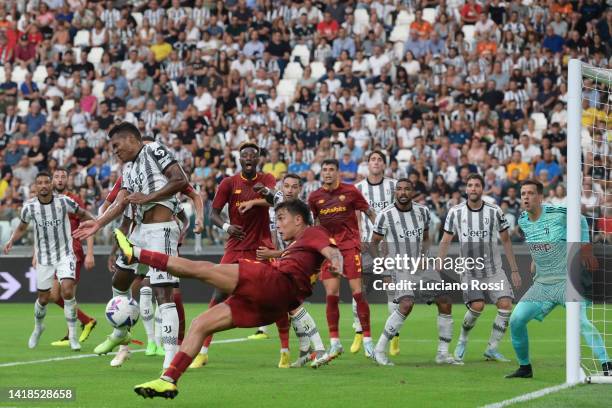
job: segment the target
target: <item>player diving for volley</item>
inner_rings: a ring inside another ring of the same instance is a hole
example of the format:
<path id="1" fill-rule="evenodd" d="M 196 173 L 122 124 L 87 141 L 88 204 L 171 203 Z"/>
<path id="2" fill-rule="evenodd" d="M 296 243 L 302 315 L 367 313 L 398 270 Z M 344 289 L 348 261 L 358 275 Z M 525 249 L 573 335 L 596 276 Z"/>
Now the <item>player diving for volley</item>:
<path id="1" fill-rule="evenodd" d="M 297 360 L 291 364 L 291 368 L 297 368 L 305 366 L 311 359 L 311 350 L 315 352 L 315 357 L 310 366 L 316 368 L 327 362 L 328 358 L 325 354 L 325 349 L 315 321 L 304 307 L 300 307 L 290 312 L 291 322 L 299 342 L 299 356 Z M 263 196 L 267 202 L 275 207 L 282 202 L 299 199 L 302 190 L 301 179 L 297 174 L 285 174 L 282 181 L 281 190 L 277 191 L 270 189 L 259 183 L 254 186 L 254 190 Z M 258 260 L 268 260 L 272 258 L 279 258 L 289 243 L 284 240 L 279 231 L 276 224 L 276 212 L 271 217 L 272 240 L 276 249 L 271 249 L 264 246 L 260 247 L 256 252 Z M 258 329 L 262 332 L 262 326 Z"/>
<path id="2" fill-rule="evenodd" d="M 527 325 L 533 319 L 541 321 L 558 305 L 565 307 L 567 279 L 567 208 L 542 204 L 543 196 L 543 184 L 534 180 L 527 180 L 522 183 L 520 191 L 522 205 L 524 210 L 519 218 L 518 223 L 525 236 L 532 258 L 532 269 L 535 273 L 533 284 L 515 307 L 510 320 L 512 344 L 518 359 L 519 367 L 516 371 L 506 376 L 506 378 L 533 378 L 533 373 L 529 352 L 529 343 Z M 608 375 L 612 368 L 603 340 L 598 330 L 587 317 L 586 310 L 589 305 L 587 301 L 581 301 L 580 330 L 585 341 L 601 364 L 604 375 Z M 585 217 L 581 215 L 581 238 L 582 246 L 581 253 L 582 261 L 588 270 L 597 269 L 597 259 L 593 256 L 589 238 L 588 224 Z"/>
<path id="3" fill-rule="evenodd" d="M 36 276 L 38 293 L 34 308 L 35 322 L 35 327 L 29 339 L 28 345 L 31 349 L 36 347 L 45 328 L 43 323 L 46 315 L 46 306 L 49 302 L 50 292 L 56 276 L 60 283 L 60 293 L 64 303 L 64 314 L 68 327 L 68 338 L 71 349 L 77 351 L 82 349 L 76 334 L 77 308 L 77 302 L 75 297 L 76 261 L 74 254 L 70 226 L 69 215 L 74 214 L 82 220 L 92 220 L 93 216 L 68 197 L 64 195 L 54 195 L 52 187 L 52 179 L 50 174 L 46 172 L 39 172 L 35 179 L 36 197 L 25 202 L 20 215 L 21 222 L 12 234 L 4 249 L 5 254 L 9 253 L 15 241 L 19 240 L 25 233 L 29 224 L 34 224 L 34 248 L 37 258 Z"/>
<path id="4" fill-rule="evenodd" d="M 415 192 L 413 184 L 406 178 L 402 178 L 396 181 L 394 194 L 395 198 L 394 203 L 379 213 L 374 223 L 371 248 L 375 257 L 393 258 L 405 255 L 414 259 L 427 255 L 430 244 L 429 235 L 430 212 L 428 208 L 412 201 Z M 415 292 L 412 288 L 404 286 L 400 289 L 388 290 L 388 296 L 398 305 L 387 319 L 382 333 L 376 345 L 372 358 L 380 365 L 394 365 L 388 359 L 386 349 L 388 344 L 400 330 L 414 305 Z M 452 319 L 451 315 L 452 305 L 450 297 L 446 293 L 437 291 L 421 293 L 429 305 L 435 301 L 438 307 L 438 317 L 437 321 L 439 342 L 436 360 L 437 364 L 455 364 L 454 360 L 448 353 L 448 345 L 452 336 Z M 393 284 L 406 284 L 410 282 L 418 288 L 418 281 L 441 283 L 440 273 L 435 269 L 429 270 L 421 268 L 417 270 L 399 270 L 394 268 L 389 272 Z M 383 247 L 383 253 L 379 253 L 379 246 Z"/>
<path id="5" fill-rule="evenodd" d="M 76 259 L 75 270 L 75 297 L 78 283 L 80 279 L 80 272 L 83 265 L 87 270 L 91 270 L 95 265 L 93 249 L 94 241 L 93 237 L 87 238 L 87 254 L 84 253 L 82 244 L 80 240 L 73 239 L 73 251 Z M 52 177 L 53 189 L 56 194 L 64 195 L 70 198 L 78 204 L 80 208 L 85 209 L 85 205 L 82 199 L 76 194 L 67 190 L 68 178 L 68 171 L 64 168 L 58 168 L 53 172 Z M 77 318 L 81 324 L 82 333 L 79 338 L 79 343 L 83 343 L 89 336 L 96 325 L 97 321 L 83 312 L 80 308 L 77 308 Z M 60 286 L 59 281 L 55 278 L 53 287 L 51 291 L 51 300 L 64 309 L 64 302 L 60 292 Z M 80 222 L 80 218 L 74 214 L 69 214 L 71 233 L 78 229 Z M 51 343 L 52 346 L 70 346 L 69 337 L 67 333 L 64 338 Z M 33 261 L 33 266 L 36 259 L 38 255 L 34 254 Z"/>
<path id="6" fill-rule="evenodd" d="M 465 314 L 459 339 L 454 354 L 454 359 L 459 362 L 463 362 L 469 335 L 484 309 L 486 295 L 496 305 L 497 311 L 484 357 L 488 360 L 510 362 L 498 350 L 498 346 L 506 331 L 511 313 L 514 295 L 505 274 L 497 242 L 498 234 L 502 243 L 504 251 L 512 272 L 511 279 L 516 287 L 520 287 L 521 281 L 508 230 L 509 225 L 500 207 L 483 201 L 484 178 L 480 174 L 473 173 L 468 176 L 466 185 L 467 201 L 453 207 L 448 212 L 444 226 L 444 234 L 440 244 L 439 258 L 444 259 L 447 255 L 449 244 L 456 234 L 460 244 L 460 255 L 467 259 L 482 259 L 483 269 L 474 268 L 468 269 L 461 274 L 461 282 L 467 284 L 468 289 L 463 291 L 463 297 L 467 310 Z M 493 289 L 482 289 L 471 286 L 475 281 L 480 285 L 486 285 Z"/>
<path id="7" fill-rule="evenodd" d="M 367 158 L 368 175 L 365 179 L 354 185 L 362 194 L 377 215 L 385 208 L 393 203 L 393 197 L 396 180 L 384 176 L 386 164 L 386 156 L 382 151 L 376 150 L 371 152 Z M 361 253 L 363 266 L 364 286 L 369 287 L 368 279 L 372 277 L 373 260 L 370 253 L 369 244 L 372 240 L 373 224 L 371 220 L 365 213 L 361 213 L 360 227 L 361 231 L 362 249 Z M 350 349 L 351 353 L 356 353 L 360 350 L 363 339 L 363 332 L 357 310 L 357 304 L 354 298 L 352 302 L 353 316 L 353 327 L 355 331 L 354 339 Z M 389 349 L 389 354 L 393 356 L 398 355 L 400 351 L 399 344 L 399 330 L 390 342 Z M 397 307 L 393 297 L 393 291 L 386 291 L 389 297 L 387 303 L 389 317 Z M 389 283 L 391 278 L 386 272 L 382 280 Z"/>
<path id="8" fill-rule="evenodd" d="M 237 327 L 252 328 L 272 323 L 298 307 L 310 296 L 321 266 L 325 260 L 329 260 L 328 273 L 343 274 L 343 256 L 325 229 L 319 226 L 311 227 L 310 212 L 307 205 L 297 199 L 280 203 L 276 209 L 277 227 L 284 240 L 293 241 L 278 260 L 270 264 L 246 259 L 239 260 L 237 264 L 218 264 L 202 261 L 193 261 L 133 246 L 121 232 L 116 229 L 116 237 L 126 263 L 138 262 L 150 265 L 178 276 L 198 279 L 230 295 L 225 301 L 214 306 L 195 318 L 184 341 L 170 366 L 159 379 L 135 386 L 135 392 L 144 397 L 158 397 L 174 398 L 178 392 L 176 383 L 198 352 L 204 338 L 211 334 Z"/>
<path id="9" fill-rule="evenodd" d="M 257 260 L 256 252 L 261 246 L 272 247 L 270 227 L 269 209 L 267 203 L 253 188 L 258 182 L 269 188 L 274 188 L 276 180 L 273 175 L 256 171 L 260 156 L 259 148 L 256 143 L 246 142 L 239 147 L 239 159 L 241 171 L 233 176 L 224 178 L 217 189 L 212 205 L 212 221 L 217 227 L 221 228 L 229 234 L 221 264 L 237 264 L 240 259 Z M 290 364 L 289 343 L 289 321 L 287 315 L 281 315 L 280 320 L 276 323 L 281 343 L 280 357 L 278 368 L 289 368 Z M 206 337 L 200 351 L 189 368 L 199 368 L 208 363 L 208 349 L 212 340 L 212 335 Z M 228 294 L 216 289 L 210 302 L 209 308 L 224 301 Z M 229 223 L 223 219 L 221 212 L 226 205 L 228 206 Z"/>
<path id="10" fill-rule="evenodd" d="M 188 187 L 188 181 L 183 171 L 170 152 L 162 145 L 156 142 L 144 144 L 139 129 L 127 122 L 123 122 L 112 128 L 109 134 L 111 148 L 121 161 L 125 163 L 122 176 L 123 180 L 122 188 L 113 204 L 96 220 L 84 222 L 75 234 L 75 238 L 85 238 L 93 234 L 113 220 L 123 214 L 129 203 L 135 206 L 135 228 L 130 237 L 136 243 L 171 254 L 177 253 L 180 230 L 174 218 L 179 206 L 176 194 Z M 178 347 L 179 318 L 172 294 L 172 290 L 177 278 L 162 270 L 151 270 L 150 280 L 159 306 L 164 334 L 161 341 L 165 351 L 164 368 L 168 367 Z M 113 296 L 129 296 L 130 288 L 138 268 L 137 264 L 126 265 L 118 258 L 112 284 Z M 115 328 L 109 338 L 94 349 L 95 354 L 107 354 L 119 345 L 126 345 L 132 340 L 127 328 Z"/>
<path id="11" fill-rule="evenodd" d="M 365 355 L 371 358 L 373 347 L 370 331 L 370 309 L 363 291 L 362 278 L 361 245 L 358 221 L 358 212 L 366 213 L 373 222 L 376 215 L 358 189 L 353 185 L 340 182 L 339 163 L 334 159 L 327 159 L 322 162 L 321 169 L 321 175 L 322 187 L 312 192 L 308 199 L 308 204 L 317 222 L 329 231 L 337 243 L 343 257 L 345 277 L 348 281 L 353 297 L 357 304 L 358 315 L 363 331 L 363 340 Z M 344 352 L 339 336 L 339 310 L 340 276 L 329 273 L 324 266 L 320 273 L 326 293 L 326 312 L 330 337 L 330 348 L 328 352 L 330 359 L 336 358 Z"/>

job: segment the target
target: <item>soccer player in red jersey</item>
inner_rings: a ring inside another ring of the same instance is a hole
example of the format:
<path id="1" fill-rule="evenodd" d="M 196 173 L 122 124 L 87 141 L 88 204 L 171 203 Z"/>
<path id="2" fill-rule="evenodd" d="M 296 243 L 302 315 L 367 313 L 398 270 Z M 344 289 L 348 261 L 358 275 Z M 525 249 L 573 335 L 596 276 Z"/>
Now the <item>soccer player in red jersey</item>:
<path id="1" fill-rule="evenodd" d="M 357 313 L 362 327 L 365 355 L 370 357 L 373 351 L 370 328 L 370 313 L 369 306 L 362 291 L 361 266 L 361 241 L 358 220 L 359 212 L 364 212 L 373 222 L 375 218 L 375 213 L 360 191 L 353 184 L 340 183 L 339 166 L 338 161 L 333 158 L 322 161 L 321 174 L 322 187 L 311 193 L 308 199 L 308 203 L 315 219 L 319 224 L 327 229 L 338 244 L 344 258 L 344 275 L 349 282 L 353 297 L 357 305 Z M 328 355 L 332 359 L 342 354 L 343 350 L 339 337 L 339 300 L 340 278 L 329 273 L 324 267 L 321 272 L 321 276 L 326 292 L 326 311 L 331 345 Z"/>
<path id="2" fill-rule="evenodd" d="M 133 246 L 121 232 L 116 230 L 115 234 L 125 261 L 129 263 L 138 262 L 162 269 L 178 277 L 195 278 L 213 286 L 229 296 L 225 301 L 214 306 L 195 318 L 183 343 L 171 363 L 160 378 L 134 387 L 135 392 L 144 397 L 159 397 L 174 398 L 178 393 L 176 383 L 192 361 L 205 337 L 216 332 L 238 327 L 249 328 L 270 324 L 297 307 L 312 294 L 312 288 L 317 279 L 319 271 L 324 261 L 329 260 L 329 264 L 326 268 L 328 274 L 343 274 L 342 254 L 336 247 L 335 241 L 323 227 L 310 227 L 310 213 L 306 204 L 298 200 L 288 200 L 276 206 L 277 227 L 284 240 L 293 240 L 277 261 L 270 263 L 242 259 L 236 264 L 216 264 L 204 261 L 193 261 Z"/>
<path id="3" fill-rule="evenodd" d="M 257 260 L 257 248 L 264 247 L 272 248 L 272 241 L 270 229 L 269 207 L 264 198 L 253 189 L 258 182 L 271 189 L 275 187 L 276 181 L 274 175 L 257 172 L 260 153 L 258 146 L 253 143 L 243 143 L 239 150 L 240 156 L 241 172 L 233 176 L 223 179 L 218 188 L 212 204 L 212 221 L 217 227 L 221 228 L 229 234 L 221 264 L 233 264 L 238 263 L 240 259 Z M 289 347 L 289 321 L 287 315 L 283 315 L 277 323 L 281 344 L 281 354 L 279 367 L 288 368 L 290 364 Z M 208 362 L 208 348 L 212 340 L 212 336 L 208 336 L 205 340 L 198 355 L 189 368 L 200 368 Z M 216 290 L 208 307 L 212 307 L 228 298 L 227 294 Z M 222 218 L 221 212 L 228 204 L 229 224 Z M 261 205 L 253 205 L 254 201 Z"/>
<path id="4" fill-rule="evenodd" d="M 76 258 L 75 278 L 75 291 L 80 278 L 80 272 L 83 265 L 90 271 L 95 265 L 93 250 L 94 239 L 91 237 L 87 239 L 87 253 L 85 256 L 81 241 L 76 239 L 72 240 L 74 253 Z M 68 179 L 68 171 L 63 168 L 57 168 L 52 175 L 52 182 L 55 193 L 66 195 L 77 203 L 81 209 L 87 209 L 82 200 L 78 195 L 66 190 Z M 80 343 L 84 342 L 89 336 L 98 322 L 78 308 L 77 311 L 77 317 L 81 324 L 82 332 L 79 338 Z M 59 292 L 59 282 L 55 279 L 50 297 L 55 303 L 63 309 L 64 307 L 64 301 Z M 69 219 L 72 233 L 80 226 L 80 220 L 75 214 L 69 214 Z M 54 346 L 69 346 L 68 333 L 64 338 L 50 343 Z M 37 257 L 33 257 L 34 263 Z"/>

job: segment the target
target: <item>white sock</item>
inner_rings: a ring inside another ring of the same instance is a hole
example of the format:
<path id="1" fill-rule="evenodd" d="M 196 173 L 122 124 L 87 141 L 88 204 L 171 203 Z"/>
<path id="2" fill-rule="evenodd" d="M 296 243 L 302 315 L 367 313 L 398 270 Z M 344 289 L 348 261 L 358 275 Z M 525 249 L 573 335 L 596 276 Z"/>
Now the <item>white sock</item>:
<path id="1" fill-rule="evenodd" d="M 121 296 L 125 296 L 126 297 L 131 298 L 131 293 L 129 289 L 126 291 L 122 291 L 113 287 L 112 288 L 113 297 Z"/>
<path id="2" fill-rule="evenodd" d="M 207 354 L 208 350 L 208 347 L 202 346 L 200 352 L 200 354 Z"/>
<path id="3" fill-rule="evenodd" d="M 127 345 L 120 345 L 118 350 L 119 352 L 124 351 L 128 351 L 129 353 L 129 346 Z"/>
<path id="4" fill-rule="evenodd" d="M 399 304 L 392 301 L 388 301 L 387 303 L 389 316 L 396 310 L 398 309 L 399 305 Z"/>
<path id="5" fill-rule="evenodd" d="M 335 345 L 340 345 L 341 343 L 340 344 L 340 339 L 338 338 L 330 338 L 330 343 L 332 346 Z"/>
<path id="6" fill-rule="evenodd" d="M 380 352 L 385 352 L 387 348 L 389 342 L 399 331 L 405 322 L 406 316 L 402 315 L 398 310 L 394 310 L 388 318 L 387 318 L 383 332 L 380 337 L 378 341 L 376 346 L 375 351 Z"/>
<path id="7" fill-rule="evenodd" d="M 470 331 L 475 325 L 477 320 L 482 313 L 468 308 L 465 314 L 463 322 L 460 336 L 459 341 L 466 342 Z"/>
<path id="8" fill-rule="evenodd" d="M 77 308 L 76 297 L 71 299 L 64 299 L 64 313 L 68 327 L 68 333 L 69 339 L 76 339 L 76 330 L 77 312 Z"/>
<path id="9" fill-rule="evenodd" d="M 511 310 L 498 309 L 497 315 L 494 321 L 493 325 L 492 330 L 488 344 L 488 349 L 493 350 L 497 349 L 498 345 L 505 333 L 508 326 L 508 322 L 511 314 Z"/>
<path id="10" fill-rule="evenodd" d="M 153 306 L 152 297 L 152 289 L 149 287 L 142 287 L 140 290 L 140 300 L 139 304 L 141 320 L 142 320 L 144 326 L 148 341 L 149 342 L 155 341 L 155 327 Z"/>
<path id="11" fill-rule="evenodd" d="M 314 320 L 307 310 L 301 307 L 300 310 L 292 319 L 296 319 L 302 327 L 302 329 L 305 334 L 307 339 L 312 345 L 315 351 L 324 351 L 325 349 L 322 339 L 317 326 Z"/>
<path id="12" fill-rule="evenodd" d="M 453 320 L 451 315 L 445 314 L 439 314 L 437 320 L 439 338 L 438 349 L 438 354 L 448 354 L 449 345 L 452 340 L 453 326 Z"/>
<path id="13" fill-rule="evenodd" d="M 113 333 L 110 335 L 116 338 L 122 338 L 126 335 L 128 331 L 128 327 L 123 327 L 121 328 L 115 328 L 113 329 Z M 113 297 L 122 296 L 129 298 L 127 299 L 131 298 L 131 294 L 129 290 L 125 291 L 122 291 L 113 287 L 112 288 Z"/>
<path id="14" fill-rule="evenodd" d="M 310 340 L 304 329 L 303 324 L 301 320 L 306 312 L 304 308 L 300 308 L 297 313 L 293 316 L 291 316 L 291 324 L 298 339 L 300 353 L 305 353 L 309 351 L 310 347 Z"/>
<path id="15" fill-rule="evenodd" d="M 353 323 L 353 327 L 355 330 L 355 332 L 359 332 L 360 333 L 363 331 L 362 328 L 359 318 L 357 310 L 357 304 L 355 300 L 356 299 L 352 299 L 352 309 L 354 322 Z"/>
<path id="16" fill-rule="evenodd" d="M 163 366 L 164 369 L 168 368 L 178 350 L 178 341 L 179 319 L 175 303 L 166 303 L 159 306 L 161 318 L 161 324 L 163 331 L 161 341 L 165 351 L 165 356 Z"/>
<path id="17" fill-rule="evenodd" d="M 267 335 L 267 326 L 260 326 L 262 327 L 258 327 L 257 331 L 259 331 L 263 333 L 266 333 Z"/>
<path id="18" fill-rule="evenodd" d="M 154 318 L 154 339 L 157 346 L 157 347 L 161 347 L 161 340 L 162 332 L 161 323 L 162 321 L 159 304 L 155 309 Z"/>
<path id="19" fill-rule="evenodd" d="M 289 353 L 289 349 L 287 348 L 281 348 L 280 351 L 280 353 Z"/>
<path id="20" fill-rule="evenodd" d="M 34 312 L 35 322 L 35 329 L 38 330 L 42 329 L 44 319 L 46 315 L 46 305 L 44 306 L 39 303 L 38 298 L 35 302 Z"/>

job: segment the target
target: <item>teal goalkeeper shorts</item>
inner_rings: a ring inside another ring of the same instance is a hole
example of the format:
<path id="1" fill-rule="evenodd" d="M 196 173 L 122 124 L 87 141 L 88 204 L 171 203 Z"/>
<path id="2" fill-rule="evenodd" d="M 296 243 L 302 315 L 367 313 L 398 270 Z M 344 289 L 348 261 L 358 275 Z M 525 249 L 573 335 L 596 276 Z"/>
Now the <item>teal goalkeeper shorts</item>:
<path id="1" fill-rule="evenodd" d="M 541 321 L 557 306 L 565 307 L 566 301 L 566 282 L 562 281 L 557 283 L 549 284 L 540 283 L 536 281 L 521 298 L 520 302 L 528 302 L 536 304 L 540 307 L 540 312 L 535 317 L 535 319 Z M 590 306 L 591 302 L 583 300 L 584 306 Z"/>

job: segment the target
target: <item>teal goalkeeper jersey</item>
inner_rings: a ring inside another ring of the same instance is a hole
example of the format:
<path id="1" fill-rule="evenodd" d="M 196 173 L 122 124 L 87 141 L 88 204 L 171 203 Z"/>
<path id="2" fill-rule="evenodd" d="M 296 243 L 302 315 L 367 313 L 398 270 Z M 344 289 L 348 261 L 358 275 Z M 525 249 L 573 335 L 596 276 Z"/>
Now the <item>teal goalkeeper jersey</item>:
<path id="1" fill-rule="evenodd" d="M 551 284 L 566 280 L 567 274 L 567 208 L 548 205 L 543 205 L 541 214 L 538 220 L 534 221 L 529 220 L 528 213 L 524 210 L 518 220 L 518 224 L 523 232 L 531 254 L 536 267 L 534 281 L 547 284 Z M 581 242 L 589 242 L 589 234 L 588 225 L 585 217 L 581 215 Z"/>

